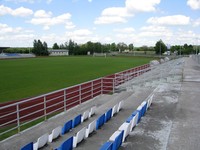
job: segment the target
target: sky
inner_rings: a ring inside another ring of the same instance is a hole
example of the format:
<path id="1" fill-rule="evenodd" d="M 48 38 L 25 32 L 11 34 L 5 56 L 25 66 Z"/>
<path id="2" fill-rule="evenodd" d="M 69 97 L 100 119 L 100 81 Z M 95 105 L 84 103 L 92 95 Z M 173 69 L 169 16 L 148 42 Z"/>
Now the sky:
<path id="1" fill-rule="evenodd" d="M 33 39 L 39 39 L 42 41 L 46 41 L 49 48 L 55 43 L 61 44 L 66 42 L 70 39 L 79 44 L 87 43 L 88 41 L 106 43 L 116 43 L 123 42 L 127 44 L 132 44 L 136 47 L 141 46 L 154 46 L 157 41 L 161 40 L 168 45 L 182 45 L 186 43 L 194 45 L 200 44 L 200 0 L 0 0 L 0 47 L 33 47 Z"/>

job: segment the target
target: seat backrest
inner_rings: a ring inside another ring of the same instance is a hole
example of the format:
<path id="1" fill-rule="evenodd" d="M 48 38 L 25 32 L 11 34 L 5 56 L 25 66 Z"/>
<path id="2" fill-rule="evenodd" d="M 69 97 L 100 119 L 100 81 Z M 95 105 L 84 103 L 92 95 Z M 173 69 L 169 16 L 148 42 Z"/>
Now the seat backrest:
<path id="1" fill-rule="evenodd" d="M 44 146 L 46 143 L 47 145 L 49 134 L 47 133 L 38 138 L 37 142 L 38 144 L 38 148 L 40 148 Z"/>
<path id="2" fill-rule="evenodd" d="M 112 115 L 112 108 L 108 110 L 105 114 L 105 122 L 106 122 L 111 119 Z"/>
<path id="3" fill-rule="evenodd" d="M 93 106 L 90 111 L 89 116 L 90 117 L 96 113 L 96 106 Z"/>
<path id="4" fill-rule="evenodd" d="M 120 100 L 117 111 L 118 113 L 122 108 L 124 104 L 124 103 L 123 99 L 121 102 Z"/>
<path id="5" fill-rule="evenodd" d="M 122 142 L 123 141 L 124 142 L 126 137 L 129 135 L 131 126 L 131 123 L 124 122 L 119 128 L 118 130 L 123 131 L 124 131 L 123 138 Z"/>
<path id="6" fill-rule="evenodd" d="M 111 149 L 115 150 L 118 150 L 122 143 L 124 131 L 121 131 L 121 132 L 115 139 L 113 143 L 113 148 Z"/>
<path id="7" fill-rule="evenodd" d="M 33 142 L 30 143 L 21 148 L 21 150 L 33 150 Z"/>
<path id="8" fill-rule="evenodd" d="M 112 111 L 112 115 L 113 117 L 116 112 L 117 114 L 118 105 L 117 103 L 114 107 L 113 105 Z"/>
<path id="9" fill-rule="evenodd" d="M 77 144 L 82 141 L 85 137 L 86 127 L 82 128 L 76 135 L 77 139 Z"/>
<path id="10" fill-rule="evenodd" d="M 83 115 L 79 114 L 81 115 L 76 116 L 73 121 L 72 128 L 73 128 L 80 124 L 81 122 L 81 116 Z"/>
<path id="11" fill-rule="evenodd" d="M 138 124 L 139 122 L 139 112 L 137 110 L 133 112 L 132 115 L 133 116 L 135 116 L 134 125 Z"/>
<path id="12" fill-rule="evenodd" d="M 151 106 L 154 95 L 152 95 L 148 100 L 148 106 L 147 107 L 149 108 Z"/>
<path id="13" fill-rule="evenodd" d="M 142 116 L 142 106 L 140 106 L 142 105 L 138 106 L 137 110 L 139 114 L 138 119 L 139 122 Z"/>
<path id="14" fill-rule="evenodd" d="M 82 122 L 87 119 L 89 118 L 89 114 L 90 112 L 88 110 L 84 112 L 82 116 L 81 121 Z"/>
<path id="15" fill-rule="evenodd" d="M 60 126 L 56 127 L 56 128 L 52 130 L 52 140 L 58 137 L 61 133 L 61 131 L 62 127 Z"/>
<path id="16" fill-rule="evenodd" d="M 64 124 L 64 125 L 62 129 L 62 135 L 63 135 L 71 130 L 69 129 L 72 129 L 72 122 L 74 121 L 70 120 L 68 121 Z"/>
<path id="17" fill-rule="evenodd" d="M 73 148 L 73 136 L 71 137 L 61 144 L 61 146 L 57 149 L 60 150 L 72 150 Z"/>
<path id="18" fill-rule="evenodd" d="M 100 150 L 112 150 L 112 148 L 113 142 L 109 141 L 107 142 L 106 142 L 101 146 Z"/>
<path id="19" fill-rule="evenodd" d="M 102 115 L 97 119 L 96 124 L 96 130 L 98 130 L 105 122 L 105 114 Z"/>
<path id="20" fill-rule="evenodd" d="M 142 109 L 142 115 L 143 117 L 145 113 L 147 108 L 147 103 L 148 102 L 144 101 L 141 103 Z"/>
<path id="21" fill-rule="evenodd" d="M 96 126 L 96 120 L 92 121 L 88 126 L 88 130 L 87 128 L 88 132 L 88 135 L 94 131 Z"/>

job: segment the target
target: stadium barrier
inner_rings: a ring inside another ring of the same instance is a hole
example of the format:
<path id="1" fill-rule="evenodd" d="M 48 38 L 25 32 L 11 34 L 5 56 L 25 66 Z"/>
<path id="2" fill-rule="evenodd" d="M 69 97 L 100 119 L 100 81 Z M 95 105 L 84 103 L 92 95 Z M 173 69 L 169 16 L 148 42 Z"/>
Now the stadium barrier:
<path id="1" fill-rule="evenodd" d="M 146 64 L 141 66 L 130 69 L 104 77 L 100 78 L 80 84 L 70 87 L 59 90 L 35 97 L 19 101 L 0 104 L 0 127 L 1 131 L 0 136 L 16 129 L 18 133 L 21 132 L 21 127 L 29 123 L 37 120 L 43 118 L 41 119 L 47 120 L 48 117 L 64 111 L 64 112 L 71 108 L 102 94 L 115 93 L 115 88 L 120 85 L 150 70 L 150 64 Z"/>

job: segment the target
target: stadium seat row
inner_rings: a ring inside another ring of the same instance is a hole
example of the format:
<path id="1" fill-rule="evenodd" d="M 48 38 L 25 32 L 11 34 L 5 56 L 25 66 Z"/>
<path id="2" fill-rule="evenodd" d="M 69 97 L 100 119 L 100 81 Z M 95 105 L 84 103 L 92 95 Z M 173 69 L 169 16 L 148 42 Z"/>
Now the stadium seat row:
<path id="1" fill-rule="evenodd" d="M 28 144 L 21 148 L 21 150 L 36 150 L 44 146 L 49 142 L 50 143 L 55 139 L 59 137 L 61 135 L 63 135 L 83 122 L 87 119 L 91 117 L 96 113 L 96 106 L 94 106 L 89 110 L 85 111 L 82 115 L 80 114 L 73 119 L 66 122 L 63 127 L 61 126 L 59 126 L 52 130 L 51 134 L 46 133 L 38 138 L 36 143 L 31 142 L 31 143 Z M 90 126 L 94 124 L 94 123 L 92 124 L 88 124 L 90 125 L 88 130 L 87 131 L 87 135 L 89 135 L 91 128 Z"/>
<path id="2" fill-rule="evenodd" d="M 76 147 L 77 147 L 77 144 L 81 142 L 83 140 L 89 137 L 90 134 L 94 131 L 100 129 L 100 127 L 104 125 L 104 123 L 110 120 L 112 116 L 121 110 L 123 105 L 124 101 L 120 101 L 120 102 L 116 104 L 113 108 L 109 109 L 107 112 L 100 116 L 89 124 L 87 128 L 86 127 L 82 128 L 79 132 L 76 133 L 76 135 L 69 138 L 64 142 L 60 145 L 60 147 L 55 150 L 71 150 Z"/>
<path id="3" fill-rule="evenodd" d="M 133 129 L 140 121 L 141 119 L 145 114 L 147 110 L 150 106 L 152 102 L 153 96 L 153 94 L 151 97 L 146 100 L 148 101 L 143 101 L 138 107 L 126 120 L 118 129 L 118 130 L 113 133 L 107 142 L 104 143 L 100 149 L 101 150 L 118 150 L 121 145 L 125 140 L 125 139 Z"/>

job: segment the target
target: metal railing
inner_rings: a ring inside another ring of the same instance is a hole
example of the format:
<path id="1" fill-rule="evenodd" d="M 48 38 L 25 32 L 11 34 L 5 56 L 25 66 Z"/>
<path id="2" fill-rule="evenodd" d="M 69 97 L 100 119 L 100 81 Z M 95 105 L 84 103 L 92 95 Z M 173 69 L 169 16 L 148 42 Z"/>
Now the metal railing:
<path id="1" fill-rule="evenodd" d="M 100 78 L 80 84 L 66 88 L 35 97 L 23 100 L 6 105 L 0 107 L 0 127 L 2 132 L 0 134 L 1 135 L 5 134 L 14 130 L 17 130 L 18 133 L 21 132 L 21 127 L 39 119 L 47 120 L 49 116 L 56 115 L 54 114 L 64 112 L 73 107 L 78 105 L 99 95 L 104 94 L 111 93 L 115 93 L 115 88 L 121 84 L 122 84 L 133 78 L 138 76 L 150 70 L 150 64 L 146 64 L 144 65 L 127 70 L 104 77 Z"/>

